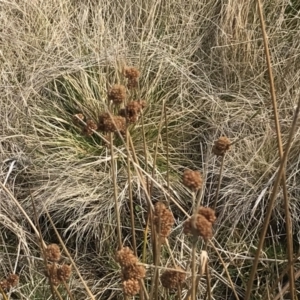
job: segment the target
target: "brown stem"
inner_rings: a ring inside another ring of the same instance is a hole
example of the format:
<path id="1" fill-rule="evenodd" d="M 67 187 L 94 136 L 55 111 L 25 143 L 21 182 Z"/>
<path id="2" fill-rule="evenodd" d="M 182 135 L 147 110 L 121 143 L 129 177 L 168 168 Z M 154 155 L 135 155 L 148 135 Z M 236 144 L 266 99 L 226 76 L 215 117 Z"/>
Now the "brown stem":
<path id="1" fill-rule="evenodd" d="M 117 226 L 117 230 L 118 244 L 120 250 L 122 248 L 122 244 L 121 225 L 119 209 L 118 200 L 118 196 L 117 185 L 115 160 L 114 156 L 113 137 L 113 133 L 110 133 L 110 143 L 111 163 L 111 168 L 113 184 L 114 196 L 115 208 L 116 212 Z"/>
<path id="2" fill-rule="evenodd" d="M 219 196 L 219 194 L 221 183 L 223 170 L 225 158 L 225 155 L 222 156 L 222 157 L 220 169 L 219 174 L 217 189 L 216 191 L 215 198 L 213 205 L 213 210 L 217 209 L 216 208 L 217 201 Z"/>
<path id="3" fill-rule="evenodd" d="M 270 90 L 272 102 L 273 110 L 276 132 L 279 154 L 280 159 L 284 158 L 283 157 L 283 149 L 280 128 L 276 97 L 274 81 L 272 70 L 270 54 L 268 43 L 268 39 L 266 31 L 265 24 L 262 7 L 261 0 L 257 0 L 258 8 L 263 38 L 266 60 L 268 70 L 270 86 Z M 295 292 L 295 287 L 294 268 L 292 263 L 293 257 L 293 251 L 292 230 L 291 219 L 289 209 L 289 199 L 286 185 L 286 181 L 285 168 L 283 171 L 281 182 L 283 190 L 283 203 L 285 214 L 285 218 L 287 241 L 287 254 L 288 262 L 290 266 L 289 271 L 290 291 L 292 299 L 297 299 Z"/>
<path id="4" fill-rule="evenodd" d="M 297 118 L 299 114 L 300 108 L 300 97 L 299 99 L 290 131 L 284 154 L 279 167 L 270 199 L 269 201 L 263 226 L 260 236 L 259 241 L 255 255 L 255 256 L 248 281 L 245 298 L 245 300 L 249 300 L 258 264 L 262 248 L 263 248 L 264 241 L 269 223 L 273 207 L 279 188 L 280 183 L 282 179 L 282 175 L 287 162 L 287 158 L 289 154 L 292 141 L 296 127 L 297 122 Z"/>

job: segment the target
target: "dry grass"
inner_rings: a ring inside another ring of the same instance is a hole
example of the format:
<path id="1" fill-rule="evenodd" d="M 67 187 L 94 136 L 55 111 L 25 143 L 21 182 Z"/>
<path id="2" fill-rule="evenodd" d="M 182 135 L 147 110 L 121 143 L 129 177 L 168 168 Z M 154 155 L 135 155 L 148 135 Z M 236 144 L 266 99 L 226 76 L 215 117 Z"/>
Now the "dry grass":
<path id="1" fill-rule="evenodd" d="M 0 41 L 1 72 L 0 85 L 1 108 L 0 139 L 1 182 L 8 188 L 34 222 L 34 216 L 29 189 L 31 189 L 45 241 L 49 243 L 58 242 L 46 215 L 47 209 L 87 284 L 97 299 L 122 298 L 119 268 L 113 258 L 118 245 L 110 153 L 99 136 L 85 137 L 72 120 L 72 115 L 81 112 L 96 121 L 99 112 L 107 109 L 107 91 L 113 84 L 125 82 L 120 73 L 125 64 L 137 66 L 141 72 L 138 91 L 133 97 L 144 99 L 147 103 L 143 118 L 147 149 L 147 161 L 144 152 L 141 122 L 131 127 L 130 131 L 139 165 L 150 174 L 155 162 L 153 202 L 167 198 L 167 171 L 169 171 L 171 195 L 189 216 L 193 211 L 191 193 L 181 184 L 181 174 L 185 168 L 200 169 L 204 174 L 205 181 L 201 203 L 206 206 L 214 204 L 221 161 L 211 154 L 213 143 L 219 136 L 226 135 L 235 143 L 224 159 L 222 181 L 216 205 L 217 219 L 213 242 L 219 253 L 209 250 L 212 299 L 231 299 L 232 292 L 230 282 L 219 259 L 221 255 L 241 300 L 244 295 L 267 205 L 279 163 L 279 159 L 259 17 L 254 2 L 244 3 L 228 0 L 221 4 L 213 1 L 105 1 L 42 0 L 26 1 L 0 1 L 0 21 L 2 25 Z M 266 3 L 264 8 L 276 90 L 283 144 L 286 144 L 296 104 L 300 95 L 300 8 L 296 1 L 279 0 Z M 5 190 L 1 189 L 0 217 L 1 239 L 1 278 L 12 272 L 20 272 L 20 285 L 8 296 L 13 300 L 16 294 L 21 299 L 47 299 L 51 293 L 41 270 L 43 263 L 39 250 L 39 242 L 33 230 Z M 270 289 L 287 265 L 285 222 L 282 191 L 278 191 L 261 260 L 258 266 L 258 276 L 253 285 L 252 299 L 260 299 L 269 287 L 270 298 L 275 297 L 279 287 Z M 297 128 L 286 167 L 286 180 L 293 228 L 294 256 L 299 252 L 300 233 L 299 174 L 299 128 Z M 131 241 L 131 229 L 128 193 L 126 145 L 116 137 L 114 150 L 123 241 L 128 246 Z M 192 243 L 182 234 L 182 223 L 187 217 L 171 200 L 171 206 L 176 222 L 169 240 L 172 253 L 177 264 L 184 269 L 188 267 Z M 131 182 L 132 186 L 138 256 L 142 256 L 143 232 L 147 219 L 147 202 L 141 179 L 132 165 Z M 74 299 L 86 299 L 87 293 L 75 274 L 69 283 Z M 166 145 L 166 128 L 160 128 L 163 104 L 165 102 L 168 121 L 168 156 Z M 171 259 L 167 251 L 162 250 L 161 267 L 170 265 Z M 199 288 L 203 295 L 207 283 L 201 278 Z M 294 271 L 299 271 L 300 263 L 296 259 Z M 279 283 L 284 288 L 286 281 L 285 276 Z M 150 243 L 146 252 L 152 252 Z M 295 288 L 300 291 L 299 281 Z"/>

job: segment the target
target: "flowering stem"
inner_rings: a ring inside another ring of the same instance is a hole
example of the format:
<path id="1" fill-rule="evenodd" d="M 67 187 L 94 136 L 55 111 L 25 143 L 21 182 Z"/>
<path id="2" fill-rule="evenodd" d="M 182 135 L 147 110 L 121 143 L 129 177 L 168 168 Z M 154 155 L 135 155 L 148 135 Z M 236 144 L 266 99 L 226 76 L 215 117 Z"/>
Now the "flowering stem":
<path id="1" fill-rule="evenodd" d="M 196 253 L 197 237 L 193 237 L 192 250 L 192 287 L 191 300 L 196 300 Z"/>
<path id="2" fill-rule="evenodd" d="M 216 192 L 214 201 L 212 209 L 214 210 L 216 209 L 217 201 L 219 196 L 220 186 L 221 186 L 222 174 L 223 172 L 225 153 L 222 157 L 220 169 L 219 174 L 218 183 Z"/>
<path id="3" fill-rule="evenodd" d="M 113 133 L 110 133 L 110 143 L 111 163 L 111 168 L 113 184 L 114 192 L 114 197 L 116 214 L 117 224 L 117 230 L 119 249 L 123 248 L 122 247 L 121 226 L 120 216 L 119 211 L 118 202 L 118 198 L 117 185 L 116 178 L 115 161 L 114 156 L 113 137 Z"/>
<path id="4" fill-rule="evenodd" d="M 131 226 L 132 238 L 132 242 L 133 250 L 136 256 L 137 256 L 136 242 L 135 231 L 134 209 L 133 205 L 132 190 L 131 176 L 130 163 L 130 155 L 128 152 L 127 159 L 127 168 L 128 186 L 129 198 L 130 212 Z M 129 146 L 129 133 L 127 128 L 126 133 L 126 139 L 127 149 L 129 152 L 130 147 Z"/>

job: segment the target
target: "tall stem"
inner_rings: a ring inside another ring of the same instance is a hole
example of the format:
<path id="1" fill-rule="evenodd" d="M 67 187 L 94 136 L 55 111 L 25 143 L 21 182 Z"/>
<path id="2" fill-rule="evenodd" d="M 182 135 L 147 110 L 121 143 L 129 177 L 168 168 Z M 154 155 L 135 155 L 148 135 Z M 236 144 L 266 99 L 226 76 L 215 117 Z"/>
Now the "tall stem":
<path id="1" fill-rule="evenodd" d="M 117 178 L 116 180 L 116 168 L 114 155 L 113 138 L 113 133 L 110 133 L 109 136 L 110 140 L 110 144 L 111 162 L 111 168 L 113 184 L 114 196 L 115 207 L 117 223 L 117 228 L 118 244 L 120 250 L 122 247 L 121 225 L 118 201 Z"/>

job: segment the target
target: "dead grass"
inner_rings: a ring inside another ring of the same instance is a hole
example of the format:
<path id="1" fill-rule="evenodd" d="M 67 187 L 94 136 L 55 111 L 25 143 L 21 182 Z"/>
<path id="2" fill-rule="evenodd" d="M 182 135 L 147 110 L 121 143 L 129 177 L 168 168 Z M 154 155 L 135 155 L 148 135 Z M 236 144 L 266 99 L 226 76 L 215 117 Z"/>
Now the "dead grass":
<path id="1" fill-rule="evenodd" d="M 163 102 L 167 105 L 169 145 L 169 165 L 167 164 L 166 131 L 162 128 L 159 139 L 153 201 L 166 197 L 167 167 L 170 171 L 170 189 L 174 198 L 188 213 L 192 213 L 191 196 L 179 181 L 184 168 L 202 169 L 206 180 L 202 205 L 213 205 L 221 159 L 211 156 L 212 143 L 222 134 L 236 142 L 224 161 L 223 178 L 217 203 L 218 218 L 213 243 L 230 269 L 232 279 L 240 296 L 244 294 L 257 242 L 279 161 L 264 52 L 258 15 L 253 1 L 248 4 L 228 0 L 222 4 L 207 0 L 173 1 L 95 1 L 49 0 L 19 1 L 0 1 L 0 19 L 2 26 L 0 41 L 1 73 L 0 77 L 1 115 L 0 127 L 2 132 L 0 146 L 1 180 L 12 192 L 29 216 L 33 214 L 28 188 L 32 189 L 45 241 L 57 242 L 51 226 L 46 220 L 44 208 L 48 210 L 87 283 L 97 299 L 111 299 L 121 295 L 119 269 L 113 258 L 117 245 L 116 222 L 110 164 L 110 152 L 98 136 L 83 137 L 78 127 L 72 123 L 72 114 L 81 112 L 96 120 L 98 112 L 105 110 L 107 90 L 113 83 L 122 83 L 120 72 L 125 64 L 137 66 L 141 72 L 140 87 L 136 96 L 147 101 L 147 107 L 144 112 L 144 127 L 148 150 L 147 157 L 149 174 L 151 174 Z M 264 8 L 274 74 L 283 144 L 286 143 L 296 103 L 300 95 L 300 19 L 299 7 L 292 8 L 287 0 L 278 0 L 265 4 Z M 50 294 L 39 268 L 42 264 L 38 248 L 38 242 L 23 216 L 3 190 L 1 190 L 1 278 L 14 269 L 21 273 L 20 284 L 14 291 L 21 299 L 46 299 Z M 267 236 L 266 248 L 259 265 L 259 276 L 254 285 L 253 299 L 260 299 L 266 285 L 270 287 L 286 265 L 285 226 L 281 191 L 279 191 Z M 299 129 L 296 130 L 286 169 L 286 179 L 292 217 L 294 249 L 295 255 L 299 251 L 300 233 L 299 212 Z M 130 245 L 130 233 L 126 149 L 121 140 L 117 138 L 115 150 L 117 170 L 118 200 L 120 205 L 123 240 Z M 141 254 L 143 231 L 147 218 L 147 202 L 140 179 L 132 167 L 132 180 L 138 254 Z M 176 261 L 188 263 L 190 255 L 190 245 L 182 233 L 182 222 L 186 217 L 174 204 L 170 205 L 177 222 L 170 239 L 170 245 Z M 225 292 L 230 297 L 231 287 L 217 255 L 212 253 L 210 257 L 213 299 L 224 299 Z M 140 122 L 130 129 L 138 160 L 142 168 L 146 169 Z M 77 299 L 86 299 L 84 288 L 75 275 L 70 284 L 72 292 Z M 168 262 L 166 254 L 160 265 L 166 266 Z M 206 285 L 204 279 L 199 286 L 204 291 Z M 295 265 L 295 270 L 299 270 L 299 260 Z M 282 251 L 283 257 L 275 256 Z"/>

